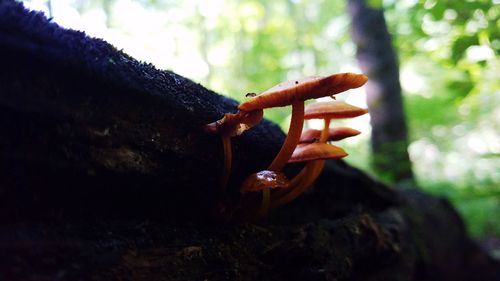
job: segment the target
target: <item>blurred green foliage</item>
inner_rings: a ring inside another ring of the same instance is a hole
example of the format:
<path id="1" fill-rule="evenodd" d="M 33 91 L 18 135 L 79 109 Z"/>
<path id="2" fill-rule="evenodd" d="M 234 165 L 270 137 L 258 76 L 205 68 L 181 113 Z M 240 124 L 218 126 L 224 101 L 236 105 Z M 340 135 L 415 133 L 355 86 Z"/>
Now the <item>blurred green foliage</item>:
<path id="1" fill-rule="evenodd" d="M 500 210 L 500 159 L 498 154 L 500 147 L 500 112 L 497 107 L 500 103 L 500 58 L 500 2 L 487 0 L 473 1 L 453 1 L 394 1 L 386 6 L 386 14 L 391 30 L 394 35 L 394 45 L 398 50 L 402 67 L 402 83 L 405 90 L 406 110 L 413 143 L 410 147 L 411 154 L 419 181 L 423 188 L 433 193 L 445 195 L 452 201 L 464 217 L 471 233 L 476 236 L 500 235 L 500 221 L 496 216 Z"/>
<path id="2" fill-rule="evenodd" d="M 496 214 L 500 214 L 500 111 L 497 107 L 500 103 L 500 0 L 457 1 L 453 0 L 366 0 L 373 7 L 384 9 L 387 22 L 399 57 L 407 118 L 410 130 L 410 153 L 418 181 L 425 190 L 448 197 L 463 215 L 472 234 L 477 236 L 500 235 L 500 222 Z M 356 71 L 355 46 L 350 40 L 349 27 L 350 20 L 346 10 L 346 1 L 312 0 L 247 0 L 227 1 L 142 0 L 138 2 L 144 11 L 161 13 L 161 26 L 173 40 L 175 55 L 182 56 L 187 49 L 195 50 L 207 70 L 201 74 L 183 72 L 173 61 L 162 62 L 173 70 L 194 79 L 219 92 L 241 101 L 247 92 L 260 92 L 282 81 L 308 75 L 333 73 L 343 71 Z M 75 1 L 80 15 L 98 8 L 106 13 L 106 24 L 110 30 L 125 29 L 118 19 L 123 0 Z M 351 155 L 347 160 L 352 164 L 373 173 L 369 166 L 369 132 L 364 132 L 360 138 L 341 143 Z M 275 109 L 266 112 L 266 116 L 286 128 L 290 109 Z M 142 20 L 131 17 L 126 20 L 137 23 Z M 53 6 L 55 21 L 58 14 L 57 7 Z M 191 65 L 194 70 L 202 67 Z M 127 51 L 127 45 L 119 46 Z"/>

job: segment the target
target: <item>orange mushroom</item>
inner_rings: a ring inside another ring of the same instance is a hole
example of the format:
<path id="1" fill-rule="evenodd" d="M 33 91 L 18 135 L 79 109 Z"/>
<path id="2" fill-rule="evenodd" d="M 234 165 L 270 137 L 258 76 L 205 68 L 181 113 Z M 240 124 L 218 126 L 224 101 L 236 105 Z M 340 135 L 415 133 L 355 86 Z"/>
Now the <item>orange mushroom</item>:
<path id="1" fill-rule="evenodd" d="M 248 111 L 273 107 L 278 107 L 292 105 L 292 118 L 287 137 L 280 151 L 268 168 L 268 170 L 279 171 L 283 168 L 292 154 L 299 140 L 303 125 L 304 105 L 304 100 L 334 95 L 349 89 L 357 88 L 365 84 L 367 80 L 366 76 L 361 74 L 347 73 L 341 73 L 323 77 L 313 76 L 281 83 L 269 89 L 245 102 L 239 105 L 239 109 L 243 111 Z"/>
<path id="2" fill-rule="evenodd" d="M 339 156 L 344 157 L 348 155 L 343 149 L 337 146 L 325 143 L 311 143 L 309 144 L 302 144 L 297 147 L 288 162 L 289 163 L 294 163 L 305 162 L 314 160 L 327 159 L 331 159 L 332 156 Z"/>
<path id="3" fill-rule="evenodd" d="M 219 193 L 219 197 L 221 197 L 228 182 L 232 163 L 231 137 L 240 135 L 245 131 L 258 124 L 263 119 L 263 109 L 259 110 L 255 110 L 246 112 L 244 111 L 240 111 L 236 114 L 226 113 L 221 119 L 204 126 L 204 131 L 221 135 L 223 145 L 224 157 L 223 171 L 220 184 Z"/>
<path id="4" fill-rule="evenodd" d="M 240 188 L 241 193 L 259 191 L 270 188 L 284 188 L 288 187 L 289 182 L 287 178 L 283 173 L 279 172 L 272 171 L 264 170 L 253 174 L 246 179 L 242 184 Z"/>
<path id="5" fill-rule="evenodd" d="M 351 118 L 359 116 L 367 113 L 369 111 L 366 109 L 360 108 L 346 103 L 342 101 L 331 101 L 329 102 L 319 102 L 308 105 L 305 110 L 304 119 L 324 119 L 324 125 L 323 130 L 320 136 L 320 142 L 324 142 L 328 139 L 329 131 L 330 120 L 333 119 Z"/>
<path id="6" fill-rule="evenodd" d="M 361 74 L 347 73 L 343 73 L 322 77 L 314 76 L 308 77 L 279 84 L 271 88 L 243 103 L 238 107 L 242 111 L 248 111 L 273 107 L 280 107 L 292 104 L 292 116 L 287 136 L 280 150 L 275 158 L 269 166 L 267 170 L 277 171 L 281 171 L 292 154 L 299 141 L 303 126 L 304 116 L 304 101 L 308 99 L 318 98 L 337 94 L 346 90 L 359 87 L 366 83 L 367 77 Z M 260 213 L 266 213 L 269 205 L 269 189 L 264 190 L 262 209 Z"/>
<path id="7" fill-rule="evenodd" d="M 289 180 L 283 173 L 269 170 L 265 170 L 253 174 L 246 178 L 242 184 L 240 188 L 241 193 L 255 192 L 262 191 L 262 200 L 261 206 L 259 212 L 262 216 L 268 212 L 269 203 L 270 197 L 269 199 L 270 194 L 269 190 L 279 188 L 284 189 L 289 187 Z"/>
<path id="8" fill-rule="evenodd" d="M 234 114 L 230 113 L 224 114 L 223 118 L 211 123 L 205 125 L 203 129 L 207 132 L 223 135 L 234 136 L 240 135 L 245 131 L 258 124 L 262 120 L 263 116 L 263 110 L 255 110 L 253 111 L 240 111 Z"/>
<path id="9" fill-rule="evenodd" d="M 295 199 L 307 189 L 317 177 L 321 171 L 324 165 L 324 160 L 329 159 L 337 159 L 342 158 L 348 155 L 342 148 L 325 143 L 313 143 L 309 144 L 298 145 L 288 163 L 307 162 L 306 166 L 302 169 L 300 173 L 294 177 L 290 183 L 289 193 L 281 194 L 277 194 L 277 196 L 271 200 L 271 208 L 275 208 L 285 204 Z"/>
<path id="10" fill-rule="evenodd" d="M 330 123 L 331 119 L 336 119 L 351 118 L 366 114 L 368 110 L 351 105 L 344 102 L 334 100 L 336 101 L 324 102 L 319 102 L 311 104 L 306 107 L 305 112 L 304 119 L 308 120 L 311 119 L 324 119 L 324 126 L 318 141 L 322 143 L 328 142 L 330 127 Z M 313 179 L 313 181 L 304 181 L 304 182 L 311 185 L 314 180 L 320 173 L 324 164 L 325 163 L 316 164 L 310 172 L 308 179 Z"/>
<path id="11" fill-rule="evenodd" d="M 350 89 L 357 88 L 365 84 L 368 78 L 364 74 L 346 73 L 340 73 L 327 76 L 311 76 L 300 79 L 292 80 L 279 84 L 265 91 L 246 102 L 240 104 L 239 109 L 244 111 L 248 111 L 265 108 L 286 106 L 292 104 L 297 100 L 301 100 L 314 99 L 337 94 Z"/>
<path id="12" fill-rule="evenodd" d="M 338 141 L 350 137 L 358 135 L 362 132 L 348 127 L 336 127 L 334 128 L 329 128 L 327 141 Z M 322 130 L 310 129 L 304 132 L 303 132 L 299 141 L 300 144 L 307 143 L 311 143 L 319 141 Z"/>
<path id="13" fill-rule="evenodd" d="M 305 109 L 304 119 L 308 120 L 311 119 L 324 119 L 324 126 L 319 138 L 319 142 L 323 143 L 327 142 L 330 128 L 329 129 L 331 119 L 336 119 L 351 118 L 359 116 L 368 113 L 367 109 L 360 108 L 346 103 L 342 101 L 338 101 L 334 101 L 326 102 L 319 102 L 308 105 Z M 312 175 L 319 175 L 322 169 L 322 165 L 316 165 L 315 170 L 311 171 Z"/>
<path id="14" fill-rule="evenodd" d="M 339 128 L 329 129 L 330 119 L 351 118 L 367 113 L 368 110 L 353 106 L 341 101 L 332 101 L 330 102 L 320 102 L 308 105 L 305 109 L 304 119 L 324 119 L 324 127 L 322 131 L 315 130 L 313 131 L 306 131 L 301 138 L 305 142 L 305 140 L 317 139 L 319 143 L 325 143 L 336 138 L 339 139 L 359 134 L 359 131 L 349 128 Z M 324 160 L 317 159 L 313 161 L 308 162 L 304 168 L 292 179 L 290 191 L 287 194 L 285 191 L 277 193 L 272 199 L 272 206 L 275 207 L 289 202 L 305 191 L 308 187 L 312 185 L 321 172 L 324 166 Z M 303 145 L 298 147 L 288 162 L 290 163 L 296 162 L 295 154 L 301 155 L 303 149 L 309 147 Z M 302 162 L 304 158 L 297 158 Z"/>
<path id="15" fill-rule="evenodd" d="M 334 100 L 333 101 L 323 102 L 319 102 L 313 103 L 308 105 L 305 111 L 306 112 L 305 117 L 307 119 L 323 119 L 327 117 L 333 119 L 351 118 L 366 114 L 369 110 L 354 106 L 342 101 Z"/>

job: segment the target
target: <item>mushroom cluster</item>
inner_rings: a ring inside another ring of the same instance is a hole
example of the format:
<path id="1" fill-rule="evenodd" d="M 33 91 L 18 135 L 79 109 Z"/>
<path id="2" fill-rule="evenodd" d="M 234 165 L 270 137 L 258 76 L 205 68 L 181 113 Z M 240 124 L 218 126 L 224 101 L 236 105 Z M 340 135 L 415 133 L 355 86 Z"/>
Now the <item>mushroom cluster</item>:
<path id="1" fill-rule="evenodd" d="M 287 136 L 280 150 L 272 162 L 265 171 L 261 171 L 251 175 L 244 180 L 240 190 L 242 194 L 261 192 L 262 196 L 261 204 L 258 212 L 258 216 L 265 216 L 271 208 L 275 208 L 285 204 L 296 198 L 310 187 L 321 172 L 325 159 L 340 158 L 347 156 L 346 152 L 339 147 L 330 144 L 327 142 L 339 140 L 361 133 L 353 129 L 344 127 L 330 128 L 330 119 L 351 118 L 367 113 L 366 109 L 359 108 L 340 101 L 320 102 L 305 106 L 305 100 L 331 96 L 347 90 L 360 87 L 366 83 L 367 77 L 361 74 L 347 73 L 341 73 L 323 77 L 317 76 L 308 77 L 279 84 L 251 98 L 239 106 L 239 112 L 235 114 L 226 114 L 222 119 L 204 126 L 206 131 L 221 135 L 225 154 L 224 167 L 219 194 L 223 196 L 230 172 L 231 160 L 230 138 L 239 135 L 257 124 L 261 121 L 264 109 L 292 105 L 292 115 Z M 306 163 L 300 172 L 289 181 L 282 171 L 286 164 L 299 162 Z M 306 119 L 324 119 L 324 130 L 309 130 L 301 133 Z"/>

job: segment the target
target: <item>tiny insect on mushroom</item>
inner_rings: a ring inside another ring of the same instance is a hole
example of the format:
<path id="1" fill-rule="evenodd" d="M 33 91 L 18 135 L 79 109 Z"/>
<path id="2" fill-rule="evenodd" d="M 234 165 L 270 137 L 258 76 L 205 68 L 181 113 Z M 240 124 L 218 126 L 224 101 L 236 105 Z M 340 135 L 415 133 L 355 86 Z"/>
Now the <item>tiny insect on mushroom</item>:
<path id="1" fill-rule="evenodd" d="M 301 100 L 314 99 L 334 95 L 350 89 L 357 88 L 365 84 L 368 78 L 364 74 L 346 73 L 340 73 L 327 76 L 311 76 L 299 79 L 291 80 L 277 85 L 255 96 L 251 99 L 239 105 L 240 110 L 248 111 L 265 108 L 286 106 L 292 104 L 297 100 Z"/>
<path id="2" fill-rule="evenodd" d="M 221 137 L 223 145 L 224 157 L 223 171 L 220 184 L 218 197 L 222 197 L 229 178 L 231 168 L 232 160 L 231 137 L 240 135 L 245 131 L 260 123 L 263 117 L 263 110 L 254 110 L 252 111 L 240 111 L 235 114 L 227 113 L 219 120 L 205 125 L 204 130 L 210 133 L 219 134 Z"/>
<path id="3" fill-rule="evenodd" d="M 293 178 L 290 182 L 289 192 L 280 194 L 271 200 L 271 208 L 275 208 L 288 203 L 296 198 L 306 190 L 319 174 L 315 171 L 321 171 L 324 164 L 324 160 L 329 159 L 337 159 L 345 157 L 348 155 L 342 148 L 326 143 L 312 143 L 310 144 L 300 144 L 295 150 L 292 156 L 288 162 L 291 163 L 307 162 L 306 166 L 302 169 L 300 173 Z"/>
<path id="4" fill-rule="evenodd" d="M 292 105 L 292 118 L 287 137 L 280 151 L 268 168 L 268 170 L 279 171 L 283 168 L 287 161 L 290 157 L 299 140 L 303 125 L 304 105 L 305 100 L 334 95 L 349 89 L 357 88 L 365 84 L 367 80 L 366 76 L 361 74 L 347 73 L 341 73 L 323 77 L 314 76 L 293 80 L 279 84 L 271 88 L 243 103 L 239 107 L 240 110 L 245 111 Z"/>
<path id="5" fill-rule="evenodd" d="M 294 80 L 279 84 L 267 90 L 245 102 L 239 105 L 239 110 L 246 111 L 292 105 L 292 116 L 287 136 L 280 150 L 275 158 L 269 166 L 267 170 L 277 171 L 281 171 L 292 154 L 299 141 L 304 121 L 304 100 L 330 96 L 351 89 L 359 87 L 365 84 L 367 80 L 366 76 L 361 74 L 347 73 L 341 73 L 323 77 L 315 76 Z M 269 204 L 268 200 L 270 191 L 267 188 L 264 192 L 263 201 L 261 214 L 265 213 Z"/>
<path id="6" fill-rule="evenodd" d="M 360 134 L 361 132 L 352 128 L 346 127 L 337 127 L 333 128 L 329 128 L 327 142 L 332 141 L 337 141 L 342 140 L 346 138 L 355 136 Z M 299 142 L 300 144 L 307 143 L 311 143 L 319 141 L 322 130 L 309 129 L 302 133 Z"/>

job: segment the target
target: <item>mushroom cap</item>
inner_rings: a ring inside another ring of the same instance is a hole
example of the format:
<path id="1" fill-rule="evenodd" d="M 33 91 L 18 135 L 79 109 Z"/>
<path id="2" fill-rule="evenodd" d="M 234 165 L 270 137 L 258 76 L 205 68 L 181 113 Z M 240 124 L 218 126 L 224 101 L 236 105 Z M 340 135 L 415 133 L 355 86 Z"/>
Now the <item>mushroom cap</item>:
<path id="1" fill-rule="evenodd" d="M 335 159 L 342 158 L 348 155 L 342 148 L 332 145 L 325 143 L 313 143 L 309 144 L 302 144 L 297 146 L 288 162 L 288 163 L 305 162 L 314 160 L 327 159 Z"/>
<path id="2" fill-rule="evenodd" d="M 266 189 L 283 188 L 287 188 L 289 185 L 289 181 L 287 177 L 283 173 L 274 171 L 264 170 L 253 174 L 246 178 L 242 184 L 240 190 L 242 193 L 260 191 Z"/>
<path id="3" fill-rule="evenodd" d="M 348 127 L 336 127 L 334 128 L 329 128 L 328 138 L 327 141 L 338 141 L 350 137 L 358 135 L 362 132 Z M 320 139 L 321 131 L 322 130 L 310 129 L 302 133 L 299 143 L 312 143 Z"/>
<path id="4" fill-rule="evenodd" d="M 260 123 L 263 117 L 263 110 L 256 110 L 252 111 L 246 112 L 241 111 L 235 114 L 230 113 L 226 113 L 222 118 L 214 122 L 205 125 L 203 129 L 207 132 L 217 134 L 231 136 L 241 135 L 245 131 Z"/>
<path id="5" fill-rule="evenodd" d="M 239 109 L 245 111 L 275 107 L 287 106 L 297 101 L 301 101 L 333 95 L 350 89 L 357 88 L 365 84 L 368 79 L 366 75 L 350 73 L 341 73 L 323 77 L 319 76 L 312 76 L 281 83 L 267 90 L 245 102 L 239 105 Z"/>
<path id="6" fill-rule="evenodd" d="M 236 135 L 240 135 L 247 130 L 259 124 L 263 118 L 263 111 L 262 109 L 260 110 L 256 110 L 248 112 L 239 112 L 245 116 L 241 122 L 237 131 L 236 130 Z"/>
<path id="7" fill-rule="evenodd" d="M 304 119 L 332 119 L 351 118 L 359 116 L 368 113 L 367 109 L 360 108 L 346 103 L 342 101 L 331 101 L 327 102 L 317 102 L 309 105 L 305 107 L 304 115 Z"/>

